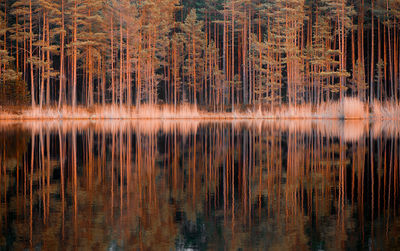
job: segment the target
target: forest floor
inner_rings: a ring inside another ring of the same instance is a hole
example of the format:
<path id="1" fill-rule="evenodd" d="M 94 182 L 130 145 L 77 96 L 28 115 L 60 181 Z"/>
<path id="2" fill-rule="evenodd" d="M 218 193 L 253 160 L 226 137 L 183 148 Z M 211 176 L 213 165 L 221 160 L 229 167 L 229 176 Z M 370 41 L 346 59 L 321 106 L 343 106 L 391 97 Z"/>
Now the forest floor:
<path id="1" fill-rule="evenodd" d="M 132 107 L 107 105 L 103 106 L 98 105 L 90 107 L 79 106 L 74 109 L 69 106 L 65 106 L 60 109 L 56 107 L 45 107 L 41 109 L 38 106 L 34 108 L 30 106 L 24 107 L 18 106 L 12 106 L 0 107 L 0 120 L 38 120 L 53 119 L 57 120 L 62 119 L 372 119 L 381 119 L 400 120 L 400 104 L 374 102 L 371 106 L 354 98 L 345 98 L 342 104 L 336 102 L 324 103 L 318 106 L 309 104 L 305 104 L 294 106 L 283 105 L 272 110 L 257 107 L 237 107 L 234 112 L 217 112 L 209 111 L 199 106 L 189 105 L 178 105 L 175 110 L 174 105 L 141 105 L 140 108 Z"/>

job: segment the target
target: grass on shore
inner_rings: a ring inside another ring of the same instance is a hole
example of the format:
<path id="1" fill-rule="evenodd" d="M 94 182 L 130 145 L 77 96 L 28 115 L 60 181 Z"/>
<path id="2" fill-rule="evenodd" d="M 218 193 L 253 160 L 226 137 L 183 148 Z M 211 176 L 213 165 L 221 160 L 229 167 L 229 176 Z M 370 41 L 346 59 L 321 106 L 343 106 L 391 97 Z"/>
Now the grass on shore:
<path id="1" fill-rule="evenodd" d="M 213 112 L 205 111 L 193 105 L 179 105 L 175 110 L 173 105 L 159 105 L 155 106 L 145 105 L 141 105 L 140 108 L 132 107 L 107 105 L 103 106 L 84 107 L 80 106 L 73 109 L 72 107 L 66 106 L 59 109 L 56 107 L 46 107 L 42 109 L 38 107 L 4 107 L 0 109 L 0 119 L 5 120 L 9 119 L 14 120 L 22 119 L 27 120 L 32 119 L 365 119 L 369 118 L 380 119 L 400 119 L 400 104 L 374 102 L 370 107 L 356 98 L 345 98 L 342 104 L 336 102 L 324 103 L 317 107 L 310 104 L 299 105 L 295 107 L 286 105 L 277 108 L 273 111 L 257 109 L 255 110 L 248 109 L 239 111 L 239 108 L 233 112 Z"/>

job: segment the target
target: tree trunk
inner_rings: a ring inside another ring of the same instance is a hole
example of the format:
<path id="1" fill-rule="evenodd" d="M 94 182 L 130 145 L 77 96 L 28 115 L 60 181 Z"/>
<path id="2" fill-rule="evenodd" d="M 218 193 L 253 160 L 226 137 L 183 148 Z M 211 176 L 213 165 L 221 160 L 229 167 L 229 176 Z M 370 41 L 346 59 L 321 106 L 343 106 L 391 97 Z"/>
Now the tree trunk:
<path id="1" fill-rule="evenodd" d="M 389 62 L 390 83 L 391 89 L 391 101 L 394 102 L 395 95 L 395 91 L 394 87 L 393 78 L 392 59 L 391 46 L 391 35 L 390 28 L 389 9 L 389 3 L 388 5 L 389 0 L 387 0 L 387 16 L 388 24 L 387 28 L 388 44 Z"/>
<path id="2" fill-rule="evenodd" d="M 114 31 L 113 22 L 113 17 L 111 14 L 110 19 L 110 31 L 111 31 L 110 35 L 111 39 L 111 53 L 110 51 L 111 57 L 111 84 L 112 94 L 111 92 L 112 100 L 112 106 L 116 105 L 115 104 L 115 90 L 114 73 L 114 34 L 113 29 Z"/>
<path id="3" fill-rule="evenodd" d="M 46 91 L 46 105 L 49 106 L 51 97 L 49 96 L 51 95 L 50 90 L 50 33 L 48 16 L 46 22 L 47 35 L 46 39 L 47 39 L 47 60 L 47 66 L 46 64 L 47 72 L 47 79 L 46 84 L 47 82 Z"/>
<path id="4" fill-rule="evenodd" d="M 235 60 L 234 50 L 235 42 L 234 38 L 235 36 L 235 23 L 234 25 L 235 19 L 235 5 L 234 0 L 230 0 L 232 1 L 232 35 L 231 33 L 232 38 L 230 39 L 232 39 L 231 44 L 232 42 L 231 48 L 232 52 L 231 53 L 231 58 L 232 62 L 231 71 L 232 76 L 231 77 L 231 109 L 233 113 L 234 111 L 234 90 L 235 80 L 234 76 L 235 72 L 235 68 L 234 64 Z"/>
<path id="5" fill-rule="evenodd" d="M 344 0 L 342 0 L 342 8 L 341 33 L 341 62 L 340 67 L 341 71 L 340 84 L 340 103 L 342 103 L 343 99 L 343 91 L 344 81 L 345 79 L 343 75 L 344 71 L 345 71 L 344 67 L 345 61 L 344 63 L 345 53 L 344 47 L 345 49 L 344 43 L 345 39 L 344 38 L 344 19 L 345 11 L 344 7 L 345 5 Z"/>
<path id="6" fill-rule="evenodd" d="M 374 44 L 374 0 L 371 0 L 371 63 L 370 82 L 370 103 L 372 103 L 374 98 L 374 49 L 375 51 Z"/>
<path id="7" fill-rule="evenodd" d="M 35 105 L 35 90 L 34 83 L 33 64 L 33 49 L 32 42 L 33 38 L 32 27 L 32 0 L 30 0 L 29 3 L 29 14 L 30 24 L 29 22 L 30 28 L 29 26 L 30 47 L 29 51 L 30 55 L 30 66 L 31 84 L 31 102 L 33 108 Z"/>
<path id="8" fill-rule="evenodd" d="M 61 16 L 62 14 L 61 23 L 62 29 L 60 37 L 61 46 L 60 49 L 60 70 L 59 89 L 59 96 L 58 109 L 60 109 L 62 104 L 63 91 L 64 87 L 64 27 L 64 0 L 61 0 Z"/>
<path id="9" fill-rule="evenodd" d="M 127 101 L 128 109 L 131 105 L 131 82 L 130 78 L 131 76 L 130 70 L 131 62 L 130 64 L 129 46 L 129 36 L 128 25 L 126 28 L 126 72 L 127 90 Z"/>
<path id="10" fill-rule="evenodd" d="M 43 104 L 44 88 L 45 70 L 45 55 L 44 50 L 43 48 L 46 41 L 45 38 L 46 40 L 46 14 L 47 13 L 43 12 L 43 34 L 42 41 L 41 56 L 42 64 L 41 71 L 42 77 L 41 75 L 40 93 L 39 99 L 40 109 L 41 111 Z"/>
<path id="11" fill-rule="evenodd" d="M 75 0 L 74 3 L 74 21 L 73 40 L 73 82 L 72 101 L 72 106 L 75 111 L 77 97 L 76 93 L 77 83 L 77 39 L 77 0 Z"/>

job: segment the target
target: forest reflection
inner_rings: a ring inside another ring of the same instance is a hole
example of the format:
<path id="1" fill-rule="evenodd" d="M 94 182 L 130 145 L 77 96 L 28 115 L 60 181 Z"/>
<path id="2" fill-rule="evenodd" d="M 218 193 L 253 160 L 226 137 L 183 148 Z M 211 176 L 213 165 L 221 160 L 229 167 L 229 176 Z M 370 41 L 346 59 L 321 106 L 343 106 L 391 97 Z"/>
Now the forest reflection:
<path id="1" fill-rule="evenodd" d="M 160 120 L 136 121 L 109 121 L 20 122 L 1 122 L 0 130 L 0 249 L 40 249 L 44 250 L 97 249 L 118 249 L 163 250 L 191 248 L 196 249 L 277 249 L 281 250 L 336 249 L 388 249 L 400 246 L 399 187 L 400 126 L 396 122 L 342 121 L 246 121 L 224 122 Z"/>

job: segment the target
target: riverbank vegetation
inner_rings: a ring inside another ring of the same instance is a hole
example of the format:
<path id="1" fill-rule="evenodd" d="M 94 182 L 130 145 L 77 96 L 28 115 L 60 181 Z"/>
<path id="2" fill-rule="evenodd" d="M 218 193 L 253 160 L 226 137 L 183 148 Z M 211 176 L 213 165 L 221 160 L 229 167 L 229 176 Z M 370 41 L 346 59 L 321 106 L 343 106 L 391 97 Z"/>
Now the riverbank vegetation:
<path id="1" fill-rule="evenodd" d="M 366 118 L 372 115 L 382 118 L 399 118 L 400 49 L 400 6 L 397 1 L 385 0 L 362 1 L 358 0 L 265 0 L 249 1 L 243 0 L 163 1 L 97 0 L 9 0 L 0 2 L 0 100 L 3 118 L 21 114 L 25 117 L 49 118 L 100 117 L 106 118 L 163 117 L 236 117 L 267 118 L 271 117 Z"/>
<path id="2" fill-rule="evenodd" d="M 319 105 L 305 104 L 294 107 L 295 106 L 284 105 L 278 106 L 272 110 L 259 108 L 255 110 L 247 106 L 237 106 L 233 112 L 218 112 L 216 113 L 211 110 L 201 109 L 197 106 L 191 105 L 179 105 L 177 108 L 172 105 L 142 105 L 139 107 L 131 106 L 96 105 L 89 108 L 81 106 L 74 108 L 70 106 L 64 106 L 59 109 L 57 107 L 33 108 L 29 106 L 25 107 L 17 106 L 5 106 L 0 114 L 0 120 L 6 120 L 10 119 L 17 120 L 44 119 L 147 119 L 200 119 L 204 120 L 211 119 L 304 119 L 344 119 L 349 120 L 354 119 L 397 120 L 400 118 L 400 106 L 389 102 L 383 103 L 375 102 L 371 105 L 362 102 L 355 98 L 344 98 L 343 103 L 338 102 L 323 103 Z"/>

